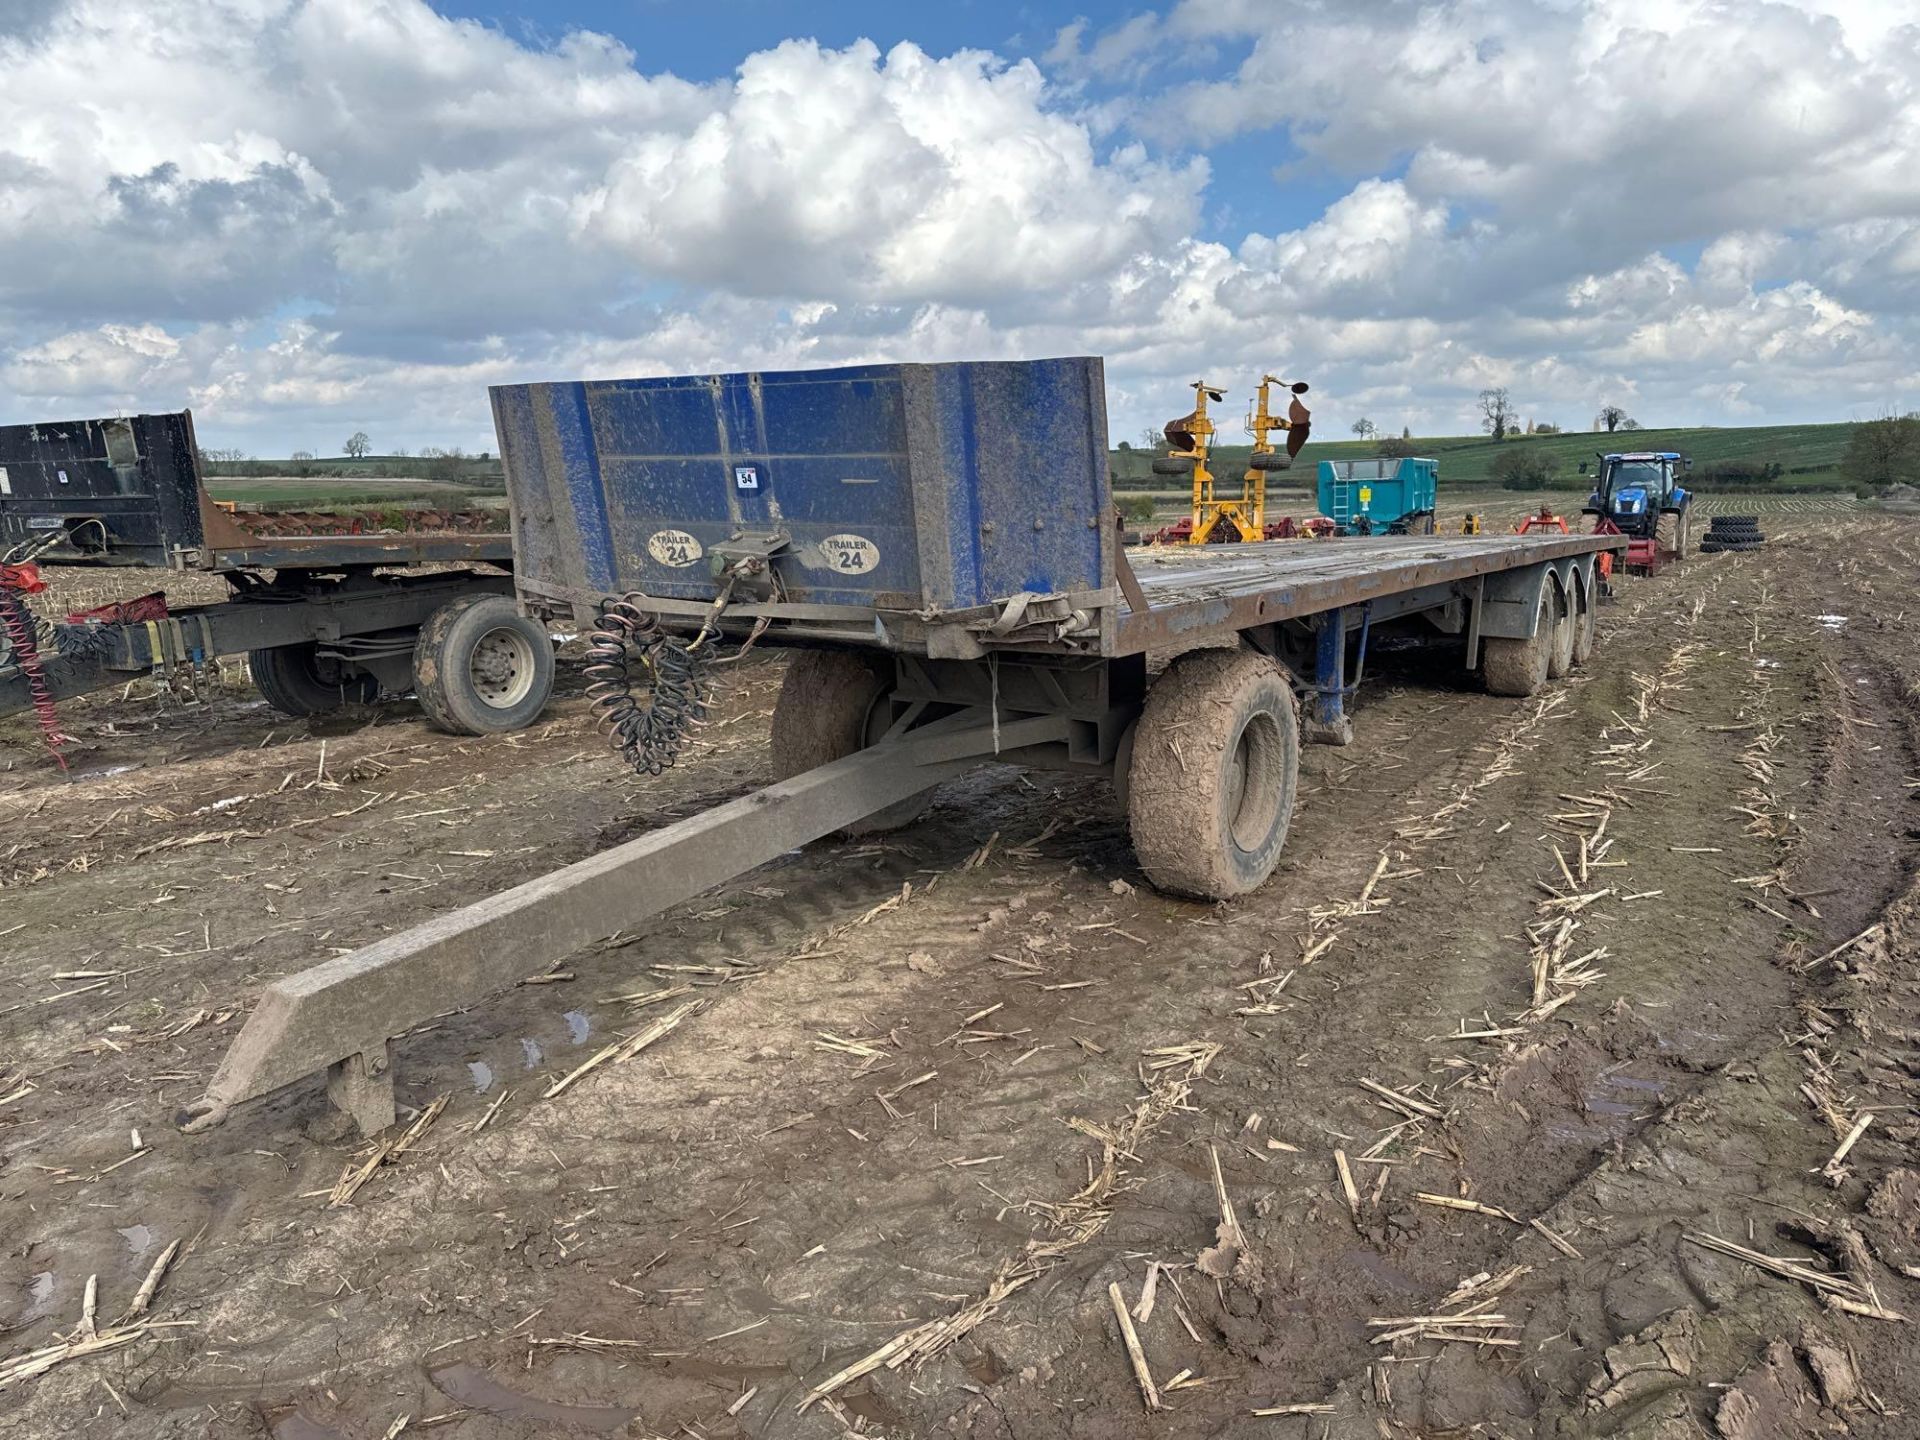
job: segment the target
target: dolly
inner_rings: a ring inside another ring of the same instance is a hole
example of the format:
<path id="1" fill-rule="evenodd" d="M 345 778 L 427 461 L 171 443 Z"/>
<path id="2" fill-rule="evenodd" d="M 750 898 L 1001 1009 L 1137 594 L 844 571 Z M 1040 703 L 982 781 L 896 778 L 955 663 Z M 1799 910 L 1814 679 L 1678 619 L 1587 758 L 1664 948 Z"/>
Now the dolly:
<path id="1" fill-rule="evenodd" d="M 869 835 L 914 823 L 940 784 L 990 763 L 1079 772 L 1114 784 L 1144 876 L 1165 893 L 1209 903 L 1248 893 L 1273 872 L 1290 828 L 1302 743 L 1347 744 L 1364 651 L 1373 636 L 1448 643 L 1496 695 L 1526 696 L 1584 660 L 1594 645 L 1595 557 L 1625 543 L 1610 536 L 1369 536 L 1321 546 L 1274 542 L 1125 551 L 1110 490 L 1103 366 L 1095 357 L 503 386 L 491 392 L 514 517 L 516 591 L 524 609 L 552 623 L 593 630 L 604 660 L 602 705 L 619 751 L 642 770 L 671 764 L 702 719 L 721 665 L 751 642 L 790 652 L 771 728 L 772 785 L 270 984 L 185 1125 L 205 1130 L 243 1103 L 321 1073 L 333 1102 L 369 1133 L 394 1122 L 394 1036 L 834 831 Z M 633 682 L 648 665 L 670 667 L 677 699 L 663 710 Z"/>

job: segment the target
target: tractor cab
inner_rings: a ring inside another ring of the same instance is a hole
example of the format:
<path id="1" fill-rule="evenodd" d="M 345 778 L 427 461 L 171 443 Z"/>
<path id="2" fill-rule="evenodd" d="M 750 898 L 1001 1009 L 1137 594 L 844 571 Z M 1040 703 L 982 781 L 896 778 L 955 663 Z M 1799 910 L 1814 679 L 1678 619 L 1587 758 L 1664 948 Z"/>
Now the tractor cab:
<path id="1" fill-rule="evenodd" d="M 1676 452 L 1603 453 L 1600 458 L 1596 487 L 1585 505 L 1586 512 L 1611 520 L 1621 533 L 1646 537 L 1654 534 L 1663 513 L 1676 514 L 1685 511 L 1690 495 L 1679 483 L 1685 470 L 1691 468 L 1691 459 Z"/>
<path id="2" fill-rule="evenodd" d="M 1596 517 L 1595 532 L 1625 534 L 1637 542 L 1629 551 L 1627 564 L 1651 568 L 1664 558 L 1682 558 L 1688 553 L 1691 492 L 1679 483 L 1692 464 L 1691 458 L 1676 452 L 1632 452 L 1600 454 L 1595 486 L 1583 510 Z"/>

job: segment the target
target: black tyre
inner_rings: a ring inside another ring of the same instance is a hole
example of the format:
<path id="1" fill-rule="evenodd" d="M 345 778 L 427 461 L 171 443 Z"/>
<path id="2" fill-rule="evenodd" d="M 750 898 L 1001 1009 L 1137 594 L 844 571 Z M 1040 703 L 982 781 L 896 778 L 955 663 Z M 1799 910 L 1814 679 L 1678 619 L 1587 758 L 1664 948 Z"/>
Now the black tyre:
<path id="1" fill-rule="evenodd" d="M 1193 456 L 1156 456 L 1151 463 L 1152 473 L 1165 476 L 1188 475 L 1193 470 L 1195 461 Z"/>
<path id="2" fill-rule="evenodd" d="M 1573 596 L 1569 593 L 1564 595 L 1556 593 L 1553 599 L 1554 624 L 1549 655 L 1548 678 L 1561 678 L 1567 675 L 1573 667 L 1577 638 L 1577 620 Z"/>
<path id="3" fill-rule="evenodd" d="M 770 755 L 776 779 L 787 779 L 865 748 L 885 735 L 893 719 L 888 699 L 895 684 L 890 670 L 877 659 L 845 651 L 808 650 L 793 653 L 772 716 Z M 845 827 L 841 833 L 852 836 L 899 829 L 919 817 L 933 800 L 930 790 L 901 801 Z"/>
<path id="4" fill-rule="evenodd" d="M 344 667 L 339 661 L 319 656 L 314 641 L 248 651 L 248 665 L 256 688 L 274 709 L 289 716 L 302 717 L 330 712 L 349 704 L 368 704 L 378 697 L 378 683 L 372 675 Z"/>
<path id="5" fill-rule="evenodd" d="M 554 645 L 544 625 L 521 614 L 512 598 L 504 595 L 467 596 L 439 608 L 426 620 L 416 641 L 412 665 L 415 694 L 431 723 L 449 733 L 475 735 L 510 732 L 524 728 L 535 720 L 550 699 L 554 677 Z"/>
<path id="6" fill-rule="evenodd" d="M 1553 650 L 1555 623 L 1553 591 L 1550 583 L 1543 586 L 1532 637 L 1525 639 L 1489 637 L 1482 641 L 1482 677 L 1486 689 L 1493 694 L 1516 697 L 1532 696 L 1547 682 Z"/>
<path id="7" fill-rule="evenodd" d="M 1574 631 L 1573 664 L 1576 668 L 1585 665 L 1592 655 L 1597 645 L 1597 610 L 1596 597 L 1589 588 L 1575 584 L 1574 601 L 1576 610 Z"/>
<path id="8" fill-rule="evenodd" d="M 1292 467 L 1293 457 L 1281 451 L 1266 453 L 1257 453 L 1250 456 L 1249 467 L 1254 470 L 1262 472 L 1285 471 Z"/>
<path id="9" fill-rule="evenodd" d="M 1751 528 L 1757 526 L 1759 517 L 1751 515 L 1738 516 L 1728 515 L 1713 516 L 1712 525 L 1714 529 Z"/>
<path id="10" fill-rule="evenodd" d="M 1129 823 L 1136 855 L 1149 880 L 1160 890 L 1201 899 L 1224 899 L 1254 890 L 1271 874 L 1286 839 L 1298 780 L 1299 730 L 1294 694 L 1280 664 L 1250 649 L 1192 651 L 1176 660 L 1152 685 L 1133 740 L 1126 787 Z"/>

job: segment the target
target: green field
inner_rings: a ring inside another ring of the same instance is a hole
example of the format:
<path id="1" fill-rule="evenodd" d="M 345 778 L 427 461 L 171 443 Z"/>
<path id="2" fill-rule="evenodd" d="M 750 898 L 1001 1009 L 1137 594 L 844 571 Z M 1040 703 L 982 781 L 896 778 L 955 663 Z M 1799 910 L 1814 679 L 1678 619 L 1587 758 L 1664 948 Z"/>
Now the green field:
<path id="1" fill-rule="evenodd" d="M 1652 429 L 1629 432 L 1586 432 L 1541 436 L 1516 436 L 1497 444 L 1485 435 L 1413 438 L 1414 455 L 1440 460 L 1441 487 L 1491 486 L 1493 461 L 1503 453 L 1523 446 L 1529 454 L 1545 453 L 1554 459 L 1557 480 L 1570 489 L 1580 486 L 1580 462 L 1591 462 L 1596 452 L 1640 450 L 1677 451 L 1691 456 L 1697 467 L 1724 460 L 1779 464 L 1784 473 L 1767 488 L 1848 488 L 1837 469 L 1853 428 L 1851 422 L 1777 427 Z M 1380 453 L 1377 441 L 1309 441 L 1286 481 L 1311 486 L 1319 460 L 1369 458 Z M 1110 455 L 1117 487 L 1165 489 L 1179 481 L 1152 474 L 1150 452 L 1116 450 Z M 1244 467 L 1251 445 L 1216 445 L 1215 475 L 1234 475 Z"/>

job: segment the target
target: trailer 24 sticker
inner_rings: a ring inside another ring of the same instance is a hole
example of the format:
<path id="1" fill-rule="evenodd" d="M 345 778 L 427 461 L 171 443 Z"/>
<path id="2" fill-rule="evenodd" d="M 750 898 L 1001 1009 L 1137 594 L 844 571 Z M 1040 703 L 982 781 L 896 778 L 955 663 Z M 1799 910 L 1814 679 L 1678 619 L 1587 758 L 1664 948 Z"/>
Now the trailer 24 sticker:
<path id="1" fill-rule="evenodd" d="M 655 561 L 668 567 L 681 568 L 692 566 L 703 557 L 703 547 L 693 535 L 679 529 L 665 529 L 652 534 L 648 541 L 648 552 Z"/>
<path id="2" fill-rule="evenodd" d="M 819 550 L 825 558 L 827 568 L 838 574 L 865 574 L 877 568 L 881 557 L 879 547 L 871 540 L 861 535 L 844 533 L 827 536 L 819 542 Z"/>

